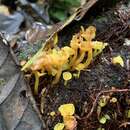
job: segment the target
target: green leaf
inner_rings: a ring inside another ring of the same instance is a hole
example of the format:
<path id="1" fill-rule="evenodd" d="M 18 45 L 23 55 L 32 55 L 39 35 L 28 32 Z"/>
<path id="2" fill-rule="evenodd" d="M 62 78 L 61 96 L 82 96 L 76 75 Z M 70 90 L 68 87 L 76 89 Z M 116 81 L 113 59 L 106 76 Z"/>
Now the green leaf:
<path id="1" fill-rule="evenodd" d="M 64 10 L 60 10 L 56 9 L 57 10 L 52 10 L 50 13 L 50 15 L 54 18 L 58 20 L 63 21 L 67 18 L 67 15 L 65 11 Z"/>
<path id="2" fill-rule="evenodd" d="M 69 5 L 67 6 L 71 5 L 69 6 L 76 6 L 74 7 L 80 6 L 80 0 L 65 0 L 65 2 Z"/>

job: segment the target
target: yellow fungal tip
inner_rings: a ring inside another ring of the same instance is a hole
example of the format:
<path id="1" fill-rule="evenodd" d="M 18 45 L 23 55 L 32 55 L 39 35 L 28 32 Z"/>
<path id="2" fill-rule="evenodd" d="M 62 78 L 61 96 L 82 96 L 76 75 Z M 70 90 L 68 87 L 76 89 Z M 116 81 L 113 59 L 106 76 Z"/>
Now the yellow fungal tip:
<path id="1" fill-rule="evenodd" d="M 79 71 L 83 70 L 85 67 L 86 66 L 82 63 L 81 63 L 77 65 L 75 69 Z"/>
<path id="2" fill-rule="evenodd" d="M 115 64 L 120 64 L 123 68 L 124 66 L 124 61 L 120 55 L 112 58 L 112 63 Z"/>
<path id="3" fill-rule="evenodd" d="M 72 74 L 69 72 L 64 72 L 63 75 L 63 79 L 66 80 L 66 81 L 71 79 L 72 78 Z"/>

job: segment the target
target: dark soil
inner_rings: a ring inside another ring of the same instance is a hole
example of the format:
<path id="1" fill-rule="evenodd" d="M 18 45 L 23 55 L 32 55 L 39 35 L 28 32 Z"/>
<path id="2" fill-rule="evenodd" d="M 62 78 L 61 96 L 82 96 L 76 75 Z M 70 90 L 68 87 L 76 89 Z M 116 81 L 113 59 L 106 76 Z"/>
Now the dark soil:
<path id="1" fill-rule="evenodd" d="M 94 59 L 89 68 L 81 72 L 80 78 L 73 78 L 65 87 L 62 78 L 59 83 L 55 86 L 51 85 L 51 79 L 47 77 L 41 80 L 39 93 L 43 87 L 47 88 L 45 93 L 44 102 L 44 108 L 43 119 L 46 121 L 47 129 L 52 130 L 55 124 L 62 121 L 61 117 L 58 113 L 53 118 L 48 114 L 53 111 L 57 111 L 58 107 L 62 104 L 69 103 L 73 103 L 77 109 L 75 114 L 77 118 L 78 123 L 77 130 L 95 130 L 102 126 L 106 130 L 117 130 L 117 129 L 121 130 L 125 129 L 126 130 L 130 129 L 128 123 L 125 128 L 122 124 L 130 121 L 126 116 L 126 112 L 130 107 L 128 100 L 130 100 L 129 94 L 128 90 L 126 93 L 125 89 L 129 89 L 130 85 L 129 83 L 130 73 L 129 67 L 130 63 L 129 58 L 130 60 L 130 46 L 123 45 L 126 38 L 130 38 L 129 20 L 130 18 L 125 11 L 121 14 L 119 14 L 119 10 L 122 10 L 121 5 L 128 7 L 124 3 L 118 4 L 119 5 L 99 14 L 89 17 L 88 21 L 84 19 L 88 19 L 88 14 L 79 22 L 77 24 L 73 23 L 59 33 L 60 39 L 60 46 L 62 46 L 69 41 L 74 33 L 79 31 L 81 24 L 85 27 L 89 25 L 95 25 L 97 29 L 97 36 L 96 40 L 104 41 L 109 43 L 109 46 L 105 49 L 101 55 Z M 106 113 L 112 118 L 103 125 L 99 123 L 97 112 L 97 105 L 94 106 L 94 111 L 90 112 L 93 107 L 93 104 L 96 98 L 99 93 L 101 93 L 99 97 L 102 95 L 109 95 L 112 97 L 116 97 L 118 101 L 114 104 L 108 102 L 108 104 L 102 109 L 101 114 L 102 115 Z M 111 62 L 111 57 L 119 55 L 123 57 L 125 65 L 123 68 L 119 65 L 113 65 Z M 113 90 L 113 88 L 118 90 L 122 89 L 122 92 L 115 91 L 113 92 L 108 92 L 102 93 L 102 91 Z M 40 103 L 41 98 L 40 93 L 38 98 L 36 97 L 38 107 L 40 108 Z M 70 30 L 72 30 L 70 35 Z"/>

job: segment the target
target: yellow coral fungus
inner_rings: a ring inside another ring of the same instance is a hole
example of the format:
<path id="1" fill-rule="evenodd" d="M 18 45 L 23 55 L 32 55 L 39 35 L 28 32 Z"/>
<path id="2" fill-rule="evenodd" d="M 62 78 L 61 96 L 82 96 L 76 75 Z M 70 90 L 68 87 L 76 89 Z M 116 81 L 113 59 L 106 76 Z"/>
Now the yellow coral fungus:
<path id="1" fill-rule="evenodd" d="M 67 85 L 67 81 L 71 79 L 72 78 L 72 74 L 69 72 L 64 72 L 63 75 L 63 79 L 65 80 L 64 85 Z"/>
<path id="2" fill-rule="evenodd" d="M 89 26 L 88 29 L 87 27 L 85 31 L 83 27 L 80 29 L 82 29 L 80 33 L 81 33 L 81 36 L 85 38 L 86 41 L 90 41 L 95 38 L 96 34 L 96 28 L 93 26 Z"/>
<path id="3" fill-rule="evenodd" d="M 105 43 L 97 41 L 93 41 L 94 37 L 95 39 L 96 32 L 96 28 L 93 26 L 91 26 L 86 29 L 85 30 L 82 26 L 81 29 L 81 31 L 73 36 L 69 46 L 64 46 L 66 47 L 59 48 L 55 46 L 52 48 L 41 50 L 36 54 L 35 58 L 32 58 L 33 60 L 28 61 L 28 63 L 24 65 L 22 70 L 29 69 L 31 69 L 34 73 L 35 71 L 36 83 L 35 82 L 36 86 L 37 89 L 38 79 L 39 78 L 36 72 L 37 71 L 39 71 L 41 73 L 48 74 L 54 76 L 54 79 L 53 84 L 56 84 L 59 80 L 63 71 L 67 71 L 78 70 L 78 71 L 80 75 L 80 71 L 83 70 L 88 67 L 93 59 L 93 57 L 97 56 L 98 54 L 102 52 L 102 50 L 106 47 L 107 43 Z M 58 42 L 58 38 L 56 35 L 55 42 L 56 43 Z"/>

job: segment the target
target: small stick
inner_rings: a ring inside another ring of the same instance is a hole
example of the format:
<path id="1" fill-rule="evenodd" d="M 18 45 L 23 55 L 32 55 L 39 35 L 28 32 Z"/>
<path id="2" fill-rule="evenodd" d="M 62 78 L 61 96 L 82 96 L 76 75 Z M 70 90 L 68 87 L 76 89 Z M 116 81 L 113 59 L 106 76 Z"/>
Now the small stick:
<path id="1" fill-rule="evenodd" d="M 130 125 L 130 122 L 126 122 L 122 123 L 119 127 L 120 128 L 124 126 L 126 128 L 127 125 Z"/>

